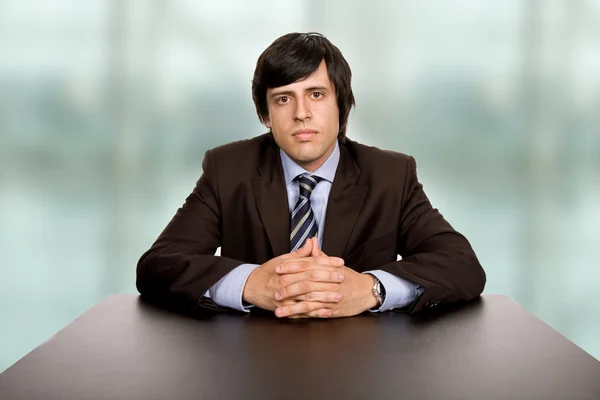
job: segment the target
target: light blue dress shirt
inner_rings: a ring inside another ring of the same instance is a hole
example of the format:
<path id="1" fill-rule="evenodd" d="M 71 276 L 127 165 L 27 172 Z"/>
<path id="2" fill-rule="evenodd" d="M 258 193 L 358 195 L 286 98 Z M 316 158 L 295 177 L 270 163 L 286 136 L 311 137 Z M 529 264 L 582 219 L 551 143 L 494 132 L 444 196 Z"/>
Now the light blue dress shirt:
<path id="1" fill-rule="evenodd" d="M 312 207 L 318 226 L 318 235 L 319 246 L 322 247 L 322 240 L 327 203 L 329 195 L 340 158 L 340 151 L 337 141 L 333 152 L 323 164 L 312 174 L 298 165 L 280 148 L 280 152 L 286 185 L 290 214 L 299 196 L 299 185 L 293 180 L 297 176 L 303 174 L 315 175 L 323 179 L 314 189 L 310 198 Z M 249 312 L 250 307 L 243 304 L 242 299 L 243 289 L 250 274 L 259 265 L 251 264 L 242 264 L 223 277 L 204 294 L 211 299 L 218 305 L 242 311 Z M 382 270 L 374 270 L 364 272 L 376 276 L 384 287 L 386 292 L 385 302 L 375 311 L 385 311 L 406 306 L 412 303 L 422 292 L 422 288 L 411 282 Z"/>

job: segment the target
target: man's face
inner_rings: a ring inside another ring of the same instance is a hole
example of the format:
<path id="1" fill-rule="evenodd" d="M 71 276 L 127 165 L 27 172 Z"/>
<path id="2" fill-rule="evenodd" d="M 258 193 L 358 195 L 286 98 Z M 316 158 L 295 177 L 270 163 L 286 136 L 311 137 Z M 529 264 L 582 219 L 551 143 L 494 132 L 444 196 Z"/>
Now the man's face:
<path id="1" fill-rule="evenodd" d="M 322 165 L 334 149 L 339 129 L 339 112 L 336 95 L 327 74 L 326 64 L 323 60 L 317 70 L 305 80 L 295 82 L 288 85 L 275 88 L 268 88 L 267 93 L 268 117 L 265 122 L 267 127 L 271 129 L 275 140 L 279 147 L 294 161 L 308 171 L 312 172 Z"/>

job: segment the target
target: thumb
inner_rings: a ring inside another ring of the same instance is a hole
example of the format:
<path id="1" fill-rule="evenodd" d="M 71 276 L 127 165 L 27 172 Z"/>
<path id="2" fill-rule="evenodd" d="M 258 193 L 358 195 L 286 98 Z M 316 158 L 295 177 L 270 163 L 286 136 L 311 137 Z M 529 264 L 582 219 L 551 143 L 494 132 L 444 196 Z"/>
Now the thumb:
<path id="1" fill-rule="evenodd" d="M 313 257 L 326 256 L 326 255 L 319 247 L 318 239 L 316 236 L 310 240 L 312 240 L 312 247 L 311 256 Z"/>
<path id="2" fill-rule="evenodd" d="M 311 239 L 307 239 L 303 246 L 295 250 L 290 253 L 293 257 L 301 258 L 310 257 L 311 255 L 312 248 L 312 244 Z"/>
<path id="3" fill-rule="evenodd" d="M 315 236 L 316 237 L 312 238 L 313 242 L 313 246 L 311 254 L 312 257 L 327 256 L 327 254 L 322 251 L 319 247 L 318 238 Z"/>
<path id="4" fill-rule="evenodd" d="M 311 250 L 311 255 L 312 257 L 316 257 L 320 256 L 322 252 L 320 251 L 317 237 L 315 236 L 314 238 L 308 239 L 310 240 L 312 245 Z"/>

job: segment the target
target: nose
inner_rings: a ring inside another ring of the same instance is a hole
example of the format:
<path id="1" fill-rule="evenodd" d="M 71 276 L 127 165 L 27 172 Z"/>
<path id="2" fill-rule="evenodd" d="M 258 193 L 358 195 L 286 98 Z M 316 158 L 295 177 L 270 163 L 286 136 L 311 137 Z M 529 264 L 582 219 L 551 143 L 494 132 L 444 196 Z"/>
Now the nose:
<path id="1" fill-rule="evenodd" d="M 294 119 L 299 121 L 303 121 L 310 118 L 311 114 L 307 100 L 301 97 L 296 101 L 296 106 L 294 112 Z"/>

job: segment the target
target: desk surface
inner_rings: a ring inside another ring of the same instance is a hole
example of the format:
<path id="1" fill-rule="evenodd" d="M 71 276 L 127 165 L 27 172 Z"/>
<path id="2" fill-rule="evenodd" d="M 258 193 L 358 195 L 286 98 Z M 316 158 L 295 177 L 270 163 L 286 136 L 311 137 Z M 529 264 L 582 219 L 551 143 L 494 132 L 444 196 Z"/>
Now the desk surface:
<path id="1" fill-rule="evenodd" d="M 106 298 L 0 375 L 0 399 L 139 399 L 258 398 L 352 398 L 499 399 L 600 399 L 600 363 L 504 295 L 489 295 L 459 308 L 414 316 L 390 313 L 361 315 L 353 318 L 322 320 L 279 320 L 273 317 L 235 314 L 222 314 L 210 318 L 196 319 L 166 311 L 146 303 L 133 295 L 114 295 Z"/>

